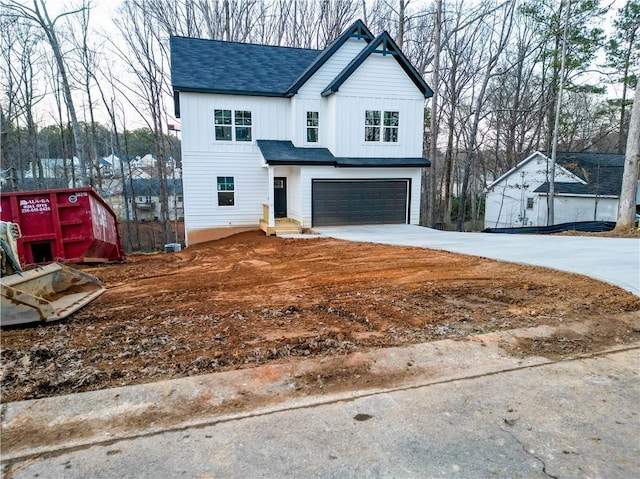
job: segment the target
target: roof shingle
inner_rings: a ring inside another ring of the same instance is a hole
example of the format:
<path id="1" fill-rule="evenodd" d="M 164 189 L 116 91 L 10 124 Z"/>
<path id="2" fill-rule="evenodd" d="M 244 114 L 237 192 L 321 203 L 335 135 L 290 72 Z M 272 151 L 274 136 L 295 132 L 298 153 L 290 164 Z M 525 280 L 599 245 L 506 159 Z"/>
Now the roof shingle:
<path id="1" fill-rule="evenodd" d="M 625 157 L 624 155 L 603 153 L 588 153 L 558 152 L 556 156 L 557 164 L 568 170 L 580 178 L 587 182 L 587 184 L 560 182 L 555 182 L 554 186 L 556 193 L 564 194 L 583 195 L 619 196 L 621 191 Z M 545 182 L 534 191 L 538 193 L 547 193 L 549 189 L 549 183 Z"/>
<path id="2" fill-rule="evenodd" d="M 170 40 L 171 56 L 171 74 L 174 91 L 271 96 L 284 96 L 289 88 L 321 52 L 317 50 L 239 43 L 172 36 Z"/>

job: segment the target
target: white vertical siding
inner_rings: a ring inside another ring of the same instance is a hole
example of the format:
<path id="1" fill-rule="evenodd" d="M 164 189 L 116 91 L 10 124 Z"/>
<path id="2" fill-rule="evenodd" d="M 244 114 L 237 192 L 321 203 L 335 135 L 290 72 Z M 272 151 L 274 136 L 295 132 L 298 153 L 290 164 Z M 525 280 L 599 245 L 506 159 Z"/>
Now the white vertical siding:
<path id="1" fill-rule="evenodd" d="M 223 95 L 188 93 L 180 93 L 180 100 L 183 153 L 198 152 L 226 151 L 231 152 L 254 152 L 256 139 L 265 139 L 284 140 L 289 139 L 290 131 L 290 100 L 283 98 L 255 97 L 236 95 Z M 214 118 L 214 109 L 247 110 L 252 111 L 252 142 L 215 141 Z"/>
<path id="2" fill-rule="evenodd" d="M 336 97 L 334 116 L 334 147 L 336 156 L 357 157 L 421 157 L 424 119 L 424 97 L 417 87 L 391 55 L 384 56 L 372 53 L 363 63 L 331 97 Z M 364 142 L 365 110 L 390 111 L 399 111 L 398 142 Z"/>
<path id="3" fill-rule="evenodd" d="M 182 156 L 184 192 L 185 226 L 188 231 L 217 227 L 238 226 L 256 226 L 262 216 L 262 205 L 268 201 L 267 170 L 264 166 L 255 139 L 288 139 L 289 129 L 289 100 L 282 98 L 273 98 L 185 93 L 181 93 Z M 214 109 L 247 110 L 252 111 L 252 142 L 215 141 L 214 130 Z M 217 176 L 233 176 L 235 181 L 235 205 L 231 207 L 217 206 Z"/>
<path id="4" fill-rule="evenodd" d="M 321 93 L 338 75 L 368 44 L 364 39 L 349 38 L 326 62 L 298 91 L 298 96 L 303 97 L 319 97 Z"/>
<path id="5" fill-rule="evenodd" d="M 348 64 L 356 56 L 367 46 L 366 40 L 353 38 L 347 40 L 327 61 L 300 89 L 292 99 L 291 118 L 291 140 L 296 146 L 319 147 L 326 147 L 332 150 L 335 143 L 333 139 L 335 115 L 334 110 L 329 105 L 329 100 L 321 97 L 321 93 Z M 306 143 L 306 111 L 319 111 L 319 143 Z"/>
<path id="6" fill-rule="evenodd" d="M 291 100 L 290 139 L 296 147 L 328 147 L 327 137 L 328 127 L 332 120 L 327 110 L 327 103 L 319 95 L 316 97 L 304 97 L 294 96 Z M 319 112 L 319 141 L 316 143 L 307 143 L 306 138 L 306 113 L 312 111 Z"/>

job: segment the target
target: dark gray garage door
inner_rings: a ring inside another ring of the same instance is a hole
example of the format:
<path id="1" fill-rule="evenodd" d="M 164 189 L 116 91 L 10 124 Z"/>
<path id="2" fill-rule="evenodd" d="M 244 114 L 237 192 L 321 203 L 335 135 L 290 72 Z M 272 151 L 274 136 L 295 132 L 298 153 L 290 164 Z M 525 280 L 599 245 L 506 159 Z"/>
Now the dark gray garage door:
<path id="1" fill-rule="evenodd" d="M 312 180 L 312 226 L 326 226 L 360 224 L 376 224 L 407 223 L 408 212 L 407 203 L 410 182 L 407 178 L 396 180 L 350 180 L 344 181 Z"/>

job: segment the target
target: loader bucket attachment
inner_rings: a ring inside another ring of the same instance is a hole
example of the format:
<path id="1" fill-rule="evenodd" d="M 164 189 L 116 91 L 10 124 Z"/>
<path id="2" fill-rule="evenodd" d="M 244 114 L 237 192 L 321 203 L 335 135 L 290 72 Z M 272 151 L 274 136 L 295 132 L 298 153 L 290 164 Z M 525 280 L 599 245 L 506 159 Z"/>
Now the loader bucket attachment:
<path id="1" fill-rule="evenodd" d="M 36 322 L 42 322 L 58 320 L 66 317 L 86 305 L 105 291 L 98 279 L 74 268 L 57 263 L 53 263 L 36 269 L 25 271 L 0 278 L 1 292 L 1 308 L 0 325 L 5 326 Z"/>

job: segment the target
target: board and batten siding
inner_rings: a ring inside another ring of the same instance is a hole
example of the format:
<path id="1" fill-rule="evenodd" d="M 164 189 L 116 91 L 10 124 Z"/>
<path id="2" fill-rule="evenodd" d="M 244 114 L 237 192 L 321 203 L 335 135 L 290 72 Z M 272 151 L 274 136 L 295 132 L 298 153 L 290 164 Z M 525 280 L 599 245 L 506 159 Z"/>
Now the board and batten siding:
<path id="1" fill-rule="evenodd" d="M 318 166 L 308 167 L 301 167 L 302 202 L 303 214 L 301 219 L 295 218 L 301 221 L 303 227 L 311 227 L 312 219 L 312 181 L 317 179 L 344 180 L 404 179 L 410 179 L 410 215 L 409 220 L 410 224 L 419 224 L 420 188 L 421 182 L 420 168 L 338 168 Z"/>
<path id="2" fill-rule="evenodd" d="M 296 167 L 287 167 L 277 166 L 273 168 L 274 170 L 274 177 L 287 177 L 287 217 L 300 221 L 302 221 L 302 190 L 300 168 Z"/>
<path id="3" fill-rule="evenodd" d="M 334 119 L 335 155 L 346 157 L 421 157 L 423 132 L 425 99 L 423 95 L 391 55 L 384 56 L 372 53 L 344 83 L 337 92 L 332 95 L 336 97 Z M 390 111 L 399 111 L 398 142 L 364 142 L 365 110 Z"/>
<path id="4" fill-rule="evenodd" d="M 346 41 L 313 75 L 299 90 L 297 94 L 291 99 L 291 116 L 290 139 L 296 146 L 327 147 L 333 151 L 334 142 L 330 132 L 334 130 L 333 124 L 335 120 L 334 111 L 329 105 L 330 99 L 321 97 L 321 93 L 333 80 L 367 45 L 366 40 L 350 38 Z M 315 143 L 306 143 L 306 115 L 308 111 L 319 111 L 319 141 Z"/>
<path id="5" fill-rule="evenodd" d="M 297 96 L 302 97 L 320 97 L 321 93 L 342 71 L 368 44 L 364 39 L 360 39 L 350 38 L 327 60 L 323 66 L 316 71 L 298 91 Z"/>
<path id="6" fill-rule="evenodd" d="M 182 156 L 184 195 L 185 227 L 187 232 L 220 227 L 255 227 L 262 216 L 262 204 L 268 202 L 268 174 L 255 140 L 260 139 L 288 140 L 289 128 L 289 100 L 282 98 L 275 98 L 189 93 L 181 93 Z M 252 142 L 215 141 L 214 118 L 214 109 L 247 110 L 252 112 Z M 220 175 L 234 177 L 235 206 L 218 206 L 217 195 L 217 179 Z"/>
<path id="7" fill-rule="evenodd" d="M 278 98 L 235 95 L 225 95 L 190 93 L 180 93 L 181 117 L 183 153 L 196 152 L 219 151 L 223 148 L 229 151 L 246 151 L 248 144 L 255 145 L 255 139 L 288 140 L 290 132 L 289 122 L 290 116 L 290 103 L 288 99 Z M 252 142 L 215 141 L 214 114 L 215 109 L 242 110 L 252 111 Z"/>

